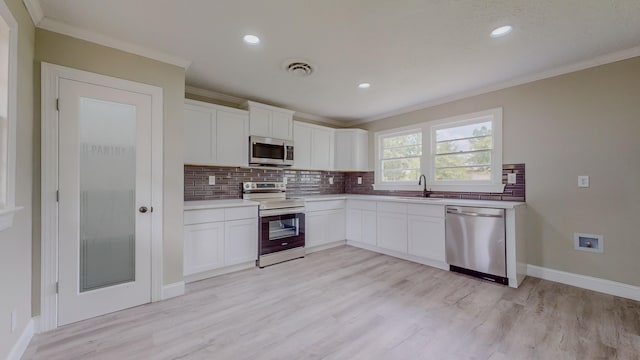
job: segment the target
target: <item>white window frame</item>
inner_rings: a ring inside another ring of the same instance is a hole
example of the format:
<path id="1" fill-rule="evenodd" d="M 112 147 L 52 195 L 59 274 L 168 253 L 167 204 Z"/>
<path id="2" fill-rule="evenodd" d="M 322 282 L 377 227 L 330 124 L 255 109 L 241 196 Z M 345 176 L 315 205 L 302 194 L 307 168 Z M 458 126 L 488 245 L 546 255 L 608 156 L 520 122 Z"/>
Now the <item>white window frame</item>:
<path id="1" fill-rule="evenodd" d="M 17 75 L 18 29 L 18 25 L 10 10 L 3 0 L 0 4 L 0 15 L 9 28 L 9 33 L 7 95 L 7 131 L 6 142 L 0 143 L 6 155 L 5 166 L 0 176 L 4 176 L 4 186 L 0 191 L 0 231 L 10 228 L 13 224 L 15 213 L 24 208 L 15 205 L 16 148 L 17 104 Z"/>
<path id="2" fill-rule="evenodd" d="M 502 108 L 496 108 L 487 110 L 453 117 L 439 120 L 432 122 L 429 128 L 430 136 L 430 150 L 428 156 L 428 183 L 431 187 L 431 190 L 440 191 L 457 191 L 480 192 L 501 192 L 505 189 L 502 180 Z M 435 160 L 437 143 L 436 142 L 436 131 L 443 129 L 483 122 L 492 121 L 492 140 L 493 144 L 491 152 L 491 180 L 486 181 L 476 180 L 444 181 L 435 179 Z"/>
<path id="3" fill-rule="evenodd" d="M 382 181 L 382 156 L 383 148 L 382 143 L 385 138 L 404 135 L 418 132 L 422 132 L 422 153 L 420 163 L 420 173 L 422 173 L 422 169 L 424 169 L 424 161 L 425 151 L 428 151 L 428 147 L 425 146 L 425 139 L 428 140 L 429 138 L 425 136 L 424 126 L 421 124 L 384 131 L 375 133 L 375 182 L 373 186 L 375 190 L 418 190 L 417 180 L 415 181 Z"/>
<path id="4" fill-rule="evenodd" d="M 410 184 L 406 182 L 382 182 L 381 163 L 382 139 L 390 136 L 417 131 L 422 131 L 422 144 L 421 173 L 427 176 L 427 188 L 433 191 L 478 192 L 493 192 L 498 193 L 503 192 L 504 188 L 502 181 L 502 117 L 503 111 L 501 107 L 465 114 L 409 126 L 382 131 L 374 133 L 375 143 L 375 182 L 373 186 L 374 190 L 409 191 L 417 191 L 422 190 L 417 181 Z M 491 181 L 480 181 L 476 180 L 466 181 L 436 181 L 434 160 L 436 151 L 435 131 L 440 129 L 459 126 L 487 120 L 492 121 L 493 147 L 491 157 L 492 161 L 491 168 Z"/>

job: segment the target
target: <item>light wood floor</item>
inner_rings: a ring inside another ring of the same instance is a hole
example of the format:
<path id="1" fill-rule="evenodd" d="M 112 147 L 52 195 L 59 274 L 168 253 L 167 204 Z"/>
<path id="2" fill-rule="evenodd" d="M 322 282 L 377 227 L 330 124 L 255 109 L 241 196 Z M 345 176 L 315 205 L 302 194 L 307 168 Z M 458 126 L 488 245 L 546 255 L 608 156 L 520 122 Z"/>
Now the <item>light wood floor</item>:
<path id="1" fill-rule="evenodd" d="M 63 327 L 51 332 L 35 336 L 25 355 L 26 359 L 364 359 L 638 359 L 640 355 L 640 303 L 529 277 L 518 290 L 347 246 L 343 246 L 309 255 L 305 258 L 262 269 L 252 269 L 209 279 L 187 285 L 187 295 L 162 302 L 142 306 Z"/>

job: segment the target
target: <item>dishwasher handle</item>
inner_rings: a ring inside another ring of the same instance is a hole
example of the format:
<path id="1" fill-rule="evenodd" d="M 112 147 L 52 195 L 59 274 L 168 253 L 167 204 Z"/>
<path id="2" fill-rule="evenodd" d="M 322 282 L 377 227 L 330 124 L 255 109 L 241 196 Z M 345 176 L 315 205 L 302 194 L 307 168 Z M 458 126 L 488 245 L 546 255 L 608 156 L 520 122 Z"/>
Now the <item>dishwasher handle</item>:
<path id="1" fill-rule="evenodd" d="M 479 212 L 471 211 L 465 211 L 458 208 L 447 208 L 446 210 L 447 214 L 451 214 L 463 216 L 478 217 L 502 218 L 505 216 L 502 214 L 492 214 Z"/>

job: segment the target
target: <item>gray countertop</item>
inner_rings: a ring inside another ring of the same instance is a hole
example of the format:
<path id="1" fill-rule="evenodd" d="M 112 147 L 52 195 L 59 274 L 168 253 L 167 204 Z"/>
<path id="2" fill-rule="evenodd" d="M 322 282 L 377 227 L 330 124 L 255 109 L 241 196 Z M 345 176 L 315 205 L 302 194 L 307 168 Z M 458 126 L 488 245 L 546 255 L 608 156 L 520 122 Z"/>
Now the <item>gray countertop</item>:
<path id="1" fill-rule="evenodd" d="M 453 199 L 433 198 L 411 197 L 392 196 L 380 195 L 337 194 L 331 194 L 327 195 L 296 196 L 308 202 L 313 201 L 340 200 L 345 200 L 349 199 L 358 200 L 381 201 L 396 202 L 422 204 L 445 205 L 470 206 L 500 208 L 507 209 L 526 204 L 525 202 L 503 201 L 477 200 Z"/>

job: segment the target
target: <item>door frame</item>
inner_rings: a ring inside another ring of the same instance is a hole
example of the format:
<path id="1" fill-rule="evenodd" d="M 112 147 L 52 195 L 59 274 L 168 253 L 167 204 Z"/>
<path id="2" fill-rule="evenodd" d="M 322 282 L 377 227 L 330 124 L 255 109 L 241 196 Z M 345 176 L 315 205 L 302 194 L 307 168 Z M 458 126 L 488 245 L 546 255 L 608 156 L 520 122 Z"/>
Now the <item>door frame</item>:
<path id="1" fill-rule="evenodd" d="M 159 87 L 42 62 L 41 67 L 41 235 L 41 259 L 40 308 L 39 331 L 48 331 L 58 327 L 58 298 L 57 293 L 58 271 L 58 206 L 57 201 L 58 179 L 58 115 L 57 104 L 59 79 L 61 78 L 150 95 L 152 99 L 151 110 L 151 205 L 153 209 L 151 216 L 151 302 L 161 301 L 163 277 L 163 89 Z"/>

